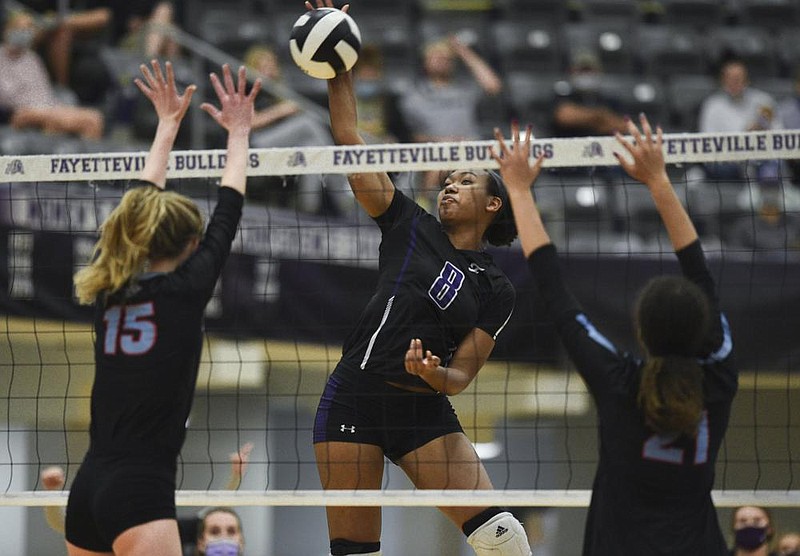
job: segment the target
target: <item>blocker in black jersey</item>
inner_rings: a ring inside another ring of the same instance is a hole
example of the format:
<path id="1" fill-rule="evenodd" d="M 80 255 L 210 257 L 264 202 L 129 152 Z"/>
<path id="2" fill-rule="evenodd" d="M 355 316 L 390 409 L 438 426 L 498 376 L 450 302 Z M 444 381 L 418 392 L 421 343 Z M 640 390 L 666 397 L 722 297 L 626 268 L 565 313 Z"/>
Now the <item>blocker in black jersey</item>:
<path id="1" fill-rule="evenodd" d="M 513 286 L 487 253 L 455 249 L 438 220 L 397 189 L 386 213 L 375 218 L 382 232 L 379 259 L 379 278 L 376 290 L 343 348 L 342 366 L 382 376 L 386 381 L 431 389 L 424 380 L 405 371 L 403 361 L 410 338 L 421 338 L 425 348 L 440 356 L 444 367 L 468 332 L 477 327 L 496 339 L 513 312 L 515 296 Z"/>
<path id="2" fill-rule="evenodd" d="M 92 395 L 89 457 L 107 458 L 130 457 L 174 468 L 185 437 L 185 428 L 193 397 L 201 351 L 203 314 L 228 255 L 241 215 L 243 196 L 231 188 L 219 187 L 217 204 L 203 239 L 195 253 L 172 273 L 147 273 L 137 276 L 128 287 L 97 303 L 94 324 L 96 335 L 95 353 L 96 369 Z"/>
<path id="3" fill-rule="evenodd" d="M 90 447 L 73 484 L 65 523 L 67 540 L 78 546 L 94 551 L 109 551 L 115 538 L 131 527 L 153 520 L 176 518 L 174 502 L 176 462 L 185 437 L 186 423 L 192 403 L 201 351 L 203 314 L 230 249 L 241 216 L 243 196 L 233 188 L 219 187 L 218 202 L 203 239 L 194 254 L 172 273 L 146 273 L 135 277 L 127 287 L 97 302 L 94 323 L 96 333 L 95 354 L 95 379 L 91 396 Z"/>
<path id="4" fill-rule="evenodd" d="M 213 215 L 204 231 L 202 215 L 194 201 L 165 189 L 169 156 L 196 87 L 192 84 L 179 93 L 171 63 L 152 60 L 149 66 L 140 66 L 144 80 L 134 79 L 135 84 L 154 106 L 159 123 L 140 176 L 146 185 L 127 192 L 101 226 L 94 259 L 74 276 L 75 290 L 80 303 L 95 305 L 95 375 L 91 398 L 90 446 L 70 490 L 65 522 L 65 537 L 68 553 L 73 556 L 97 553 L 180 555 L 181 547 L 175 508 L 176 468 L 193 399 L 202 346 L 203 314 L 230 250 L 241 217 L 247 179 L 246 171 L 254 102 L 262 83 L 257 79 L 248 94 L 246 67 L 239 67 L 237 85 L 228 65 L 222 67 L 222 79 L 212 72 L 210 79 L 221 107 L 204 102 L 200 107 L 228 132 L 226 159 Z"/>
<path id="5" fill-rule="evenodd" d="M 560 273 L 555 247 L 550 244 L 535 250 L 528 260 L 532 274 L 571 358 L 595 399 L 599 423 L 599 460 L 586 527 L 583 554 L 592 556 L 651 555 L 720 556 L 727 553 L 710 493 L 714 482 L 714 469 L 718 452 L 728 424 L 732 401 L 737 389 L 737 372 L 733 364 L 731 335 L 726 319 L 720 312 L 713 280 L 708 270 L 699 240 L 676 252 L 684 276 L 702 288 L 711 302 L 711 328 L 703 349 L 696 355 L 704 371 L 704 411 L 695 437 L 657 435 L 647 427 L 637 401 L 642 362 L 628 353 L 621 352 L 597 329 L 565 286 Z"/>

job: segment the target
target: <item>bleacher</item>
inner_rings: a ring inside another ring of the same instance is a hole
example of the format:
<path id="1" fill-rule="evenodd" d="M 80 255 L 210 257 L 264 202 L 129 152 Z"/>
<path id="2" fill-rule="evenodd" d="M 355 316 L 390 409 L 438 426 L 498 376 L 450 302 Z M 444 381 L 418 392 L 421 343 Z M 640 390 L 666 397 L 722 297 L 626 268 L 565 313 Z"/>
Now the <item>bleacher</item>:
<path id="1" fill-rule="evenodd" d="M 717 88 L 716 70 L 723 57 L 733 54 L 747 63 L 753 86 L 771 93 L 778 101 L 794 91 L 794 73 L 800 65 L 800 3 L 796 0 L 413 0 L 350 0 L 350 13 L 360 26 L 364 42 L 376 44 L 384 51 L 386 80 L 399 92 L 420 75 L 420 48 L 424 43 L 453 33 L 485 57 L 505 81 L 505 95 L 481 104 L 480 119 L 488 139 L 494 126 L 505 126 L 511 117 L 534 124 L 538 136 L 548 136 L 553 103 L 559 91 L 567 85 L 570 61 L 577 50 L 595 51 L 603 66 L 602 90 L 617 100 L 623 113 L 634 114 L 644 111 L 668 132 L 696 131 L 699 104 Z M 254 43 L 272 44 L 280 56 L 286 86 L 323 107 L 327 106 L 325 83 L 305 76 L 291 61 L 287 45 L 292 24 L 303 11 L 302 3 L 285 0 L 185 1 L 179 11 L 181 29 L 239 60 Z M 0 132 L 0 154 L 22 154 L 136 149 L 146 147 L 156 126 L 154 116 L 130 82 L 139 64 L 102 41 L 81 56 L 102 61 L 108 76 L 104 91 L 89 101 L 103 108 L 109 122 L 107 138 L 98 144 L 3 128 Z M 181 82 L 202 81 L 217 65 L 184 49 L 185 59 L 178 62 Z M 185 130 L 178 142 L 178 148 L 213 148 L 221 146 L 213 125 L 201 130 Z M 597 211 L 631 211 L 631 197 L 618 193 L 599 197 Z M 739 194 L 742 189 L 721 187 L 714 195 L 728 199 Z M 79 74 L 72 81 L 85 85 L 84 78 Z"/>

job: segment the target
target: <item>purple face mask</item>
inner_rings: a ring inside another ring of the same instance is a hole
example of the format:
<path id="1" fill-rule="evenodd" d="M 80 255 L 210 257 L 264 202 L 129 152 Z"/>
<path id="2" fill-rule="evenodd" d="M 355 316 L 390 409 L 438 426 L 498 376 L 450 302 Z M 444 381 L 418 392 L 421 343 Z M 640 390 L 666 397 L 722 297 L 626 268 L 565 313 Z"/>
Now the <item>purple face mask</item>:
<path id="1" fill-rule="evenodd" d="M 746 527 L 735 531 L 735 546 L 748 550 L 753 550 L 763 545 L 767 542 L 767 527 Z"/>
<path id="2" fill-rule="evenodd" d="M 204 556 L 239 556 L 241 555 L 239 543 L 228 539 L 221 539 L 213 541 L 207 543 Z"/>

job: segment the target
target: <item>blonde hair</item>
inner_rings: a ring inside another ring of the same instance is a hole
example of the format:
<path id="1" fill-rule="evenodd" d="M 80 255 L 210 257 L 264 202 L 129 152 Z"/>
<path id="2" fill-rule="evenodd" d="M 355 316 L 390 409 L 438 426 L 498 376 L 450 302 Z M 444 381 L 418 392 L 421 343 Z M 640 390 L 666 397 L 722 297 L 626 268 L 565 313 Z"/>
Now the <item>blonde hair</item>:
<path id="1" fill-rule="evenodd" d="M 92 304 L 102 291 L 112 293 L 120 289 L 136 274 L 143 271 L 148 261 L 176 257 L 181 254 L 191 239 L 203 235 L 203 218 L 194 202 L 180 194 L 162 191 L 155 187 L 143 186 L 129 191 L 100 227 L 100 237 L 94 248 L 92 262 L 74 276 L 75 290 L 81 304 Z"/>

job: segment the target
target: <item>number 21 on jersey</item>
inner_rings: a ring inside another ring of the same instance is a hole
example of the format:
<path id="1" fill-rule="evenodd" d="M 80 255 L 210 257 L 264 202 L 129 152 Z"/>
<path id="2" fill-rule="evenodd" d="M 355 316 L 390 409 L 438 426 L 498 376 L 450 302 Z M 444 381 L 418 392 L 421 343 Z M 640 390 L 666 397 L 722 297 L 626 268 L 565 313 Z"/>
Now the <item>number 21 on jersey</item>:
<path id="1" fill-rule="evenodd" d="M 679 439 L 679 435 L 665 435 L 653 434 L 645 440 L 642 451 L 643 459 L 680 465 L 685 463 L 685 450 L 675 445 Z M 709 446 L 709 424 L 707 411 L 703 411 L 695 439 L 693 460 L 691 464 L 700 465 L 707 463 Z"/>
<path id="2" fill-rule="evenodd" d="M 157 335 L 157 328 L 151 317 L 155 316 L 153 302 L 149 302 L 135 305 L 111 307 L 105 311 L 103 319 L 106 326 L 104 345 L 104 353 L 108 355 L 117 355 L 119 350 L 128 355 L 141 355 L 150 351 L 155 343 Z"/>

